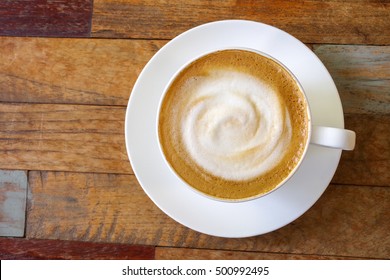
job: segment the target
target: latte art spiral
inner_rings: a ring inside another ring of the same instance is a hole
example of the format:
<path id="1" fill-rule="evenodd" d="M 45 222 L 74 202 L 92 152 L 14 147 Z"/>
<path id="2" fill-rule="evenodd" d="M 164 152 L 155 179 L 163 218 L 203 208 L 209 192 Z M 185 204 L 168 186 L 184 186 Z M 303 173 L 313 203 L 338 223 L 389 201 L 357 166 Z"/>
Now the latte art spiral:
<path id="1" fill-rule="evenodd" d="M 270 86 L 253 76 L 231 70 L 215 70 L 202 77 L 187 81 L 184 90 L 188 97 L 183 105 L 183 112 L 188 112 L 182 117 L 181 132 L 186 148 L 196 163 L 213 175 L 228 180 L 248 180 L 263 174 L 273 168 L 283 157 L 291 138 L 291 125 L 288 112 L 278 96 Z"/>
<path id="2" fill-rule="evenodd" d="M 168 87 L 161 103 L 158 119 L 158 136 L 161 149 L 168 164 L 176 174 L 191 187 L 211 197 L 232 200 L 238 200 L 257 197 L 273 190 L 289 177 L 302 159 L 308 139 L 308 114 L 305 96 L 295 80 L 285 68 L 272 59 L 251 51 L 230 49 L 214 52 L 201 57 L 190 63 L 176 75 Z"/>

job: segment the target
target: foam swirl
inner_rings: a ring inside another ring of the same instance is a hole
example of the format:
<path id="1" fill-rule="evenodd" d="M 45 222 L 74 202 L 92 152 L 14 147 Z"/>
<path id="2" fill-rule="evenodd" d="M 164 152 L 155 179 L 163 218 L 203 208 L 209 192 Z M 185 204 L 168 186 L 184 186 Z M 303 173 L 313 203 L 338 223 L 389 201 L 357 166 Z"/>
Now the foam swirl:
<path id="1" fill-rule="evenodd" d="M 214 70 L 204 76 L 200 76 L 186 82 L 185 89 L 187 97 L 184 106 L 185 115 L 182 119 L 181 126 L 182 138 L 186 148 L 196 163 L 212 175 L 229 180 L 249 180 L 266 172 L 276 166 L 283 157 L 291 138 L 292 132 L 290 118 L 287 109 L 275 91 L 265 83 L 251 75 L 231 70 Z"/>

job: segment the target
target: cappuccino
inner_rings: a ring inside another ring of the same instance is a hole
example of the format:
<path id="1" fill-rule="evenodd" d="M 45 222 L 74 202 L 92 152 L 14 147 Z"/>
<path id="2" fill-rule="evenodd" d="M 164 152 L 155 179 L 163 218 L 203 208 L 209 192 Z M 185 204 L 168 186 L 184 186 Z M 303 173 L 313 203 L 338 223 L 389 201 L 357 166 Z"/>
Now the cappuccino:
<path id="1" fill-rule="evenodd" d="M 252 51 L 231 49 L 208 54 L 195 60 L 178 73 L 168 87 L 161 103 L 158 122 L 159 141 L 165 158 L 176 174 L 192 187 L 211 197 L 229 200 L 240 200 L 260 196 L 273 190 L 283 182 L 297 166 L 303 156 L 308 139 L 309 116 L 305 96 L 293 76 L 282 66 L 272 59 Z"/>

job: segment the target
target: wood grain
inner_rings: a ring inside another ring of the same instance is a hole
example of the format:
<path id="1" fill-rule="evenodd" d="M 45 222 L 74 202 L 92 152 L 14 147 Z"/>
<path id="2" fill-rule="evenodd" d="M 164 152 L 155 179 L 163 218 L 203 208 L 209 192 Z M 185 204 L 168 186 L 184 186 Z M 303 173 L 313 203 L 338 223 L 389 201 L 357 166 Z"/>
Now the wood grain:
<path id="1" fill-rule="evenodd" d="M 386 1 L 301 1 L 297 2 L 283 1 L 224 1 L 220 0 L 216 1 L 197 0 L 185 1 L 157 1 L 150 0 L 144 1 L 122 0 L 95 0 L 92 24 L 92 36 L 96 37 L 125 38 L 147 38 L 170 39 L 184 31 L 201 24 L 212 21 L 230 19 L 244 19 L 258 21 L 275 26 L 290 33 L 306 43 L 366 44 L 390 44 L 390 24 L 388 17 L 390 10 L 390 4 Z"/>
<path id="2" fill-rule="evenodd" d="M 339 91 L 345 113 L 374 114 L 390 114 L 390 46 L 360 46 L 346 45 L 342 46 L 324 45 L 314 45 L 313 50 L 327 68 L 334 80 Z"/>
<path id="3" fill-rule="evenodd" d="M 134 83 L 139 73 L 143 67 L 152 56 L 165 42 L 154 41 L 118 40 L 96 40 L 53 38 L 24 38 L 2 37 L 0 43 L 0 101 L 13 102 L 90 104 L 103 105 L 127 105 L 128 99 Z"/>
<path id="4" fill-rule="evenodd" d="M 64 105 L 54 104 L 19 104 L 0 103 L 0 151 L 2 155 L 0 159 L 0 168 L 7 169 L 40 170 L 112 173 L 133 174 L 126 152 L 124 131 L 125 107 L 109 106 Z M 358 136 L 356 149 L 351 152 L 344 152 L 342 160 L 332 183 L 347 184 L 390 186 L 389 170 L 390 154 L 390 115 L 376 116 L 351 114 L 346 116 L 346 127 L 356 131 Z"/>
<path id="5" fill-rule="evenodd" d="M 258 252 L 251 252 L 227 250 L 215 250 L 199 249 L 185 248 L 163 247 L 156 247 L 155 256 L 156 260 L 226 260 L 335 260 L 356 259 L 360 259 L 362 258 L 339 256 L 313 255 L 298 254 L 280 253 Z"/>
<path id="6" fill-rule="evenodd" d="M 353 152 L 343 151 L 341 159 L 338 168 L 332 182 L 334 183 L 360 185 L 365 185 L 390 186 L 390 113 L 382 115 L 371 115 L 373 116 L 354 114 L 347 114 L 345 117 L 345 127 L 356 131 L 356 146 Z M 389 102 L 386 107 L 390 109 Z"/>
<path id="7" fill-rule="evenodd" d="M 40 170 L 51 170 L 107 172 L 113 172 L 132 173 L 125 148 L 124 129 L 125 108 L 119 107 L 40 104 L 21 104 L 0 103 L 0 154 L 0 168 L 9 169 Z"/>
<path id="8" fill-rule="evenodd" d="M 31 36 L 86 37 L 90 35 L 93 0 L 36 0 L 32 1 L 18 0 L 0 1 L 0 35 L 15 36 Z"/>
<path id="9" fill-rule="evenodd" d="M 0 45 L 0 101 L 11 102 L 79 104 L 112 105 L 126 106 L 132 88 L 140 72 L 147 62 L 167 41 L 145 40 L 133 40 L 69 39 L 23 38 L 1 37 Z M 313 49 L 329 70 L 339 90 L 345 113 L 374 114 L 389 114 L 390 93 L 390 46 L 361 46 L 313 45 Z"/>
<path id="10" fill-rule="evenodd" d="M 31 259 L 74 260 L 89 260 L 93 259 L 102 260 L 145 260 L 154 259 L 154 252 L 155 250 L 153 246 L 145 246 L 121 244 L 83 242 L 73 241 L 49 240 L 32 240 L 16 238 L 0 238 L 0 259 L 17 260 Z"/>
<path id="11" fill-rule="evenodd" d="M 325 193 L 309 211 L 292 223 L 276 231 L 260 236 L 242 239 L 229 239 L 208 236 L 191 230 L 177 223 L 160 211 L 145 194 L 132 175 L 93 174 L 81 173 L 42 172 L 30 172 L 29 183 L 31 188 L 28 198 L 28 220 L 26 234 L 28 238 L 57 239 L 102 242 L 113 242 L 135 244 L 212 249 L 235 250 L 253 252 L 281 253 L 374 258 L 390 258 L 390 237 L 388 233 L 390 229 L 390 188 L 383 187 L 347 186 L 331 185 Z"/>
<path id="12" fill-rule="evenodd" d="M 24 236 L 26 211 L 27 189 L 27 173 L 23 171 L 0 170 L 0 236 L 19 237 Z"/>

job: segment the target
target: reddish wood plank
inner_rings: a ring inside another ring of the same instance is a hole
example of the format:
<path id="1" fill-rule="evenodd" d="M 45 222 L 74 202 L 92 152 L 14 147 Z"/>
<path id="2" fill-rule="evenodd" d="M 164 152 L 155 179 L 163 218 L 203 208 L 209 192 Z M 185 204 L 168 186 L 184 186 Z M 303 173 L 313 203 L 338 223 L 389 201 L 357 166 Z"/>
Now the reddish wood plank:
<path id="1" fill-rule="evenodd" d="M 25 171 L 0 170 L 0 236 L 19 237 L 24 236 L 26 211 L 27 189 L 27 175 Z"/>
<path id="2" fill-rule="evenodd" d="M 34 36 L 67 37 L 86 37 L 90 35 L 93 0 L 36 0 L 32 1 L 20 0 L 14 0 L 10 1 L 0 1 L 0 35 L 19 36 Z"/>
<path id="3" fill-rule="evenodd" d="M 130 245 L 124 244 L 95 243 L 71 241 L 51 240 L 34 240 L 11 238 L 0 238 L 0 259 L 14 259 L 18 260 L 23 259 L 71 259 L 75 260 L 90 259 L 101 259 L 108 260 L 113 259 L 118 260 L 122 259 L 139 260 L 147 260 L 154 259 L 155 249 L 153 246 Z"/>
<path id="4" fill-rule="evenodd" d="M 207 22 L 228 19 L 244 19 L 262 22 L 278 27 L 292 34 L 306 43 L 366 44 L 390 44 L 390 23 L 388 19 L 390 11 L 390 4 L 386 1 L 317 1 L 313 0 L 297 1 L 284 1 L 280 0 L 254 1 L 217 0 L 217 1 L 200 0 L 183 1 L 179 0 L 169 1 L 160 1 L 148 0 L 144 1 L 124 0 L 95 0 L 92 29 L 92 36 L 132 38 L 153 38 L 170 39 L 188 29 Z"/>

